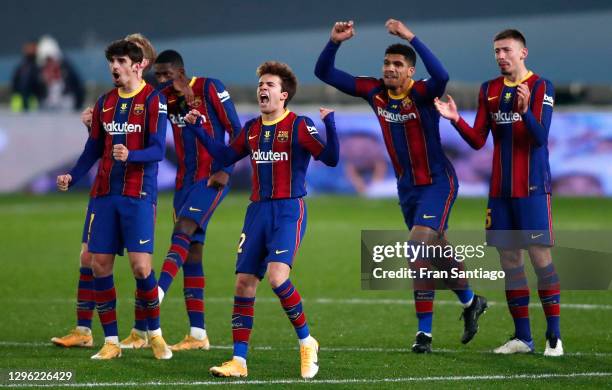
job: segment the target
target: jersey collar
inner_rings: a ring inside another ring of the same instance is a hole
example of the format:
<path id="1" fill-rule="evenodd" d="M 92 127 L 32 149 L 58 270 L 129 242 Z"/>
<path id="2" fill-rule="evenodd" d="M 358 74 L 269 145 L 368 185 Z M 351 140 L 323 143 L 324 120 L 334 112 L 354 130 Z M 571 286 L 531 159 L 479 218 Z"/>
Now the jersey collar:
<path id="1" fill-rule="evenodd" d="M 143 80 L 142 79 L 141 84 L 138 88 L 133 91 L 129 93 L 122 93 L 118 88 L 118 94 L 120 98 L 131 98 L 135 96 L 142 91 L 145 86 L 146 86 L 146 82 Z"/>
<path id="2" fill-rule="evenodd" d="M 387 89 L 387 93 L 390 98 L 396 100 L 401 100 L 405 98 L 409 94 L 412 87 L 413 87 L 414 81 L 415 80 L 411 79 L 407 89 L 403 94 L 399 95 L 395 95 L 390 92 L 391 91 Z"/>
<path id="3" fill-rule="evenodd" d="M 532 71 L 528 71 L 528 72 L 524 78 L 516 82 L 513 82 L 509 80 L 504 77 L 504 84 L 509 87 L 515 87 L 523 83 L 533 75 L 533 73 Z"/>
<path id="4" fill-rule="evenodd" d="M 264 121 L 262 117 L 262 124 L 265 126 L 269 126 L 274 125 L 280 122 L 287 117 L 290 113 L 291 112 L 287 109 L 286 109 L 283 115 L 282 115 L 278 118 L 272 121 Z"/>

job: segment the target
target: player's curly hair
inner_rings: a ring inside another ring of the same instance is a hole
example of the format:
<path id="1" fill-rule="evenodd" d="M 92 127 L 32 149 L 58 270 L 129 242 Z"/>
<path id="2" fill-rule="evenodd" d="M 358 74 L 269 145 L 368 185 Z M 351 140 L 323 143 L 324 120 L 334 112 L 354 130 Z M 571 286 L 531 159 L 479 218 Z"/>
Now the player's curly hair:
<path id="1" fill-rule="evenodd" d="M 260 77 L 266 74 L 275 75 L 281 79 L 281 91 L 289 94 L 285 101 L 284 106 L 286 107 L 295 94 L 297 90 L 298 81 L 296 76 L 292 70 L 287 64 L 276 61 L 267 61 L 258 66 L 256 73 L 258 77 Z"/>
<path id="2" fill-rule="evenodd" d="M 415 66 L 417 58 L 414 49 L 406 45 L 397 43 L 395 44 L 389 45 L 385 51 L 385 55 L 390 54 L 397 54 L 402 55 L 406 59 L 410 66 Z"/>
<path id="3" fill-rule="evenodd" d="M 148 71 L 155 61 L 156 57 L 156 51 L 151 42 L 143 35 L 139 33 L 134 33 L 126 36 L 124 39 L 137 44 L 141 48 L 143 52 L 144 58 L 148 60 L 148 66 L 143 70 Z"/>
<path id="4" fill-rule="evenodd" d="M 106 58 L 110 62 L 114 56 L 128 56 L 132 62 L 137 63 L 141 63 L 144 57 L 143 50 L 135 43 L 124 39 L 120 39 L 113 42 L 106 48 L 105 53 Z"/>
<path id="5" fill-rule="evenodd" d="M 500 32 L 495 35 L 493 41 L 497 41 L 505 39 L 512 39 L 522 43 L 523 47 L 526 47 L 526 40 L 524 36 L 519 30 L 513 29 L 507 29 Z"/>

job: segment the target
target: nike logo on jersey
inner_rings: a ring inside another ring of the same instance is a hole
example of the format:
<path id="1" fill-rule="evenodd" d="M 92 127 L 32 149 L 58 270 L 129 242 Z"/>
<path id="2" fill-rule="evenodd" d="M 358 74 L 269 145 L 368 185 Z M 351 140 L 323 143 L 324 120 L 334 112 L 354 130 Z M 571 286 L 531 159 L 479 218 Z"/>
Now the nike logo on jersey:
<path id="1" fill-rule="evenodd" d="M 174 100 L 168 100 L 169 105 L 170 103 L 174 103 L 177 99 L 172 99 Z"/>
<path id="2" fill-rule="evenodd" d="M 488 96 L 488 101 L 490 101 L 498 98 L 498 96 L 490 96 L 489 98 Z"/>
<path id="3" fill-rule="evenodd" d="M 251 140 L 257 137 L 257 135 L 252 135 L 254 136 L 249 136 L 248 139 Z"/>
<path id="4" fill-rule="evenodd" d="M 103 112 L 106 112 L 111 110 L 115 107 L 110 107 L 106 108 L 103 108 Z"/>
<path id="5" fill-rule="evenodd" d="M 543 233 L 535 235 L 533 234 L 531 235 L 531 239 L 536 239 L 544 235 L 543 234 Z"/>
<path id="6" fill-rule="evenodd" d="M 189 209 L 189 211 L 196 212 L 200 212 L 203 210 L 196 208 L 190 206 Z"/>
<path id="7" fill-rule="evenodd" d="M 139 240 L 139 242 L 142 246 L 143 245 L 149 242 L 150 241 L 152 240 L 148 239 L 146 240 Z"/>
<path id="8" fill-rule="evenodd" d="M 430 219 L 435 218 L 437 217 L 433 215 L 429 215 L 425 214 L 423 216 L 424 219 Z"/>
<path id="9" fill-rule="evenodd" d="M 278 251 L 280 250 L 275 250 L 275 254 L 278 255 L 284 253 L 289 251 L 287 250 L 282 250 Z"/>

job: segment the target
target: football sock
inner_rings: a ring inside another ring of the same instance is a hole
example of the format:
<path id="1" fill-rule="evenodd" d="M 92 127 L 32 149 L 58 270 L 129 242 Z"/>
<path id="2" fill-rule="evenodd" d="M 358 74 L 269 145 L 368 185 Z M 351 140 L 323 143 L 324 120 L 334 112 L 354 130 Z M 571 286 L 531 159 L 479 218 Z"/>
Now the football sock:
<path id="1" fill-rule="evenodd" d="M 526 341 L 531 341 L 532 339 L 530 328 L 529 311 L 530 290 L 529 289 L 523 265 L 515 268 L 510 268 L 504 269 L 506 276 L 505 281 L 506 287 L 506 297 L 509 310 L 513 318 L 515 326 L 515 336 L 520 339 Z"/>
<path id="2" fill-rule="evenodd" d="M 193 328 L 205 329 L 204 306 L 204 295 L 205 279 L 203 269 L 202 262 L 197 262 L 195 263 L 186 263 L 183 265 L 184 283 L 184 290 L 183 288 L 185 302 L 190 325 Z"/>
<path id="3" fill-rule="evenodd" d="M 254 316 L 254 308 L 255 298 L 243 297 L 235 296 L 233 309 L 232 320 L 233 351 L 233 355 L 246 360 L 247 356 L 249 339 L 253 324 Z"/>
<path id="4" fill-rule="evenodd" d="M 118 336 L 117 320 L 116 315 L 116 293 L 114 285 L 113 274 L 105 277 L 94 277 L 94 285 L 96 306 L 103 329 L 105 337 Z"/>
<path id="5" fill-rule="evenodd" d="M 432 331 L 433 309 L 433 305 L 435 294 L 435 290 L 414 290 L 414 298 L 416 311 L 416 315 L 418 320 L 418 331 L 431 335 Z"/>
<path id="6" fill-rule="evenodd" d="M 93 312 L 96 306 L 95 301 L 94 284 L 93 269 L 85 267 L 80 267 L 80 274 L 77 295 L 77 326 L 83 327 L 91 329 Z"/>
<path id="7" fill-rule="evenodd" d="M 137 288 L 135 292 L 135 318 L 134 329 L 143 333 L 142 334 L 148 330 L 147 321 L 146 302 L 141 298 Z"/>
<path id="8" fill-rule="evenodd" d="M 178 271 L 185 261 L 189 252 L 191 240 L 190 236 L 184 233 L 178 232 L 174 232 L 171 238 L 171 245 L 168 251 L 162 267 L 162 269 L 159 280 L 159 287 L 166 293 Z"/>
<path id="9" fill-rule="evenodd" d="M 142 279 L 136 278 L 137 290 L 137 296 L 145 305 L 148 332 L 154 331 L 160 328 L 160 322 L 159 313 L 160 315 L 157 285 L 154 271 L 152 271 L 147 277 Z"/>
<path id="10" fill-rule="evenodd" d="M 310 334 L 306 319 L 305 313 L 303 311 L 302 301 L 300 295 L 291 282 L 289 278 L 286 281 L 276 288 L 272 289 L 279 298 L 282 306 L 293 326 L 299 339 L 306 339 Z"/>
<path id="11" fill-rule="evenodd" d="M 547 266 L 542 268 L 535 268 L 535 271 L 538 278 L 538 294 L 546 317 L 547 325 L 546 335 L 554 335 L 555 337 L 560 338 L 560 328 L 559 324 L 560 320 L 560 286 L 558 277 L 553 262 Z"/>

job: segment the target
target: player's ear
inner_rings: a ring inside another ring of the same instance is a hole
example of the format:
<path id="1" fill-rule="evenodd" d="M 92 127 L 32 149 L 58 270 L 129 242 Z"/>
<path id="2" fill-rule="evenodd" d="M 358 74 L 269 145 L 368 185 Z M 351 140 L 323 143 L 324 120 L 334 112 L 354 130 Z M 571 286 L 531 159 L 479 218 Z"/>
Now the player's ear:
<path id="1" fill-rule="evenodd" d="M 416 72 L 416 70 L 415 66 L 410 66 L 408 69 L 408 74 L 410 78 L 412 78 Z"/>
<path id="2" fill-rule="evenodd" d="M 521 60 L 525 60 L 527 58 L 528 54 L 528 49 L 525 47 L 524 46 L 521 50 L 521 54 L 520 58 Z"/>
<path id="3" fill-rule="evenodd" d="M 282 92 L 281 93 L 281 101 L 284 101 L 288 99 L 288 92 L 284 91 Z"/>

